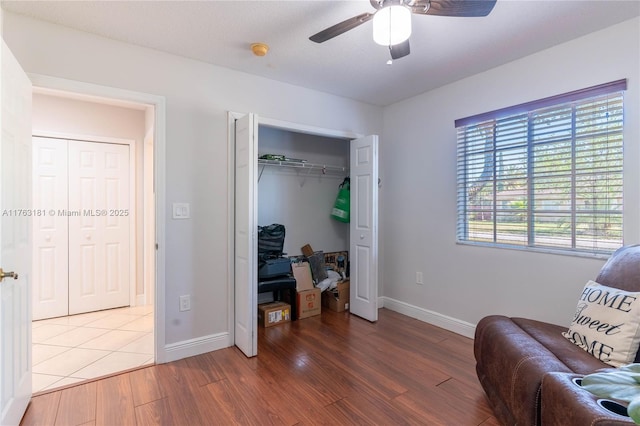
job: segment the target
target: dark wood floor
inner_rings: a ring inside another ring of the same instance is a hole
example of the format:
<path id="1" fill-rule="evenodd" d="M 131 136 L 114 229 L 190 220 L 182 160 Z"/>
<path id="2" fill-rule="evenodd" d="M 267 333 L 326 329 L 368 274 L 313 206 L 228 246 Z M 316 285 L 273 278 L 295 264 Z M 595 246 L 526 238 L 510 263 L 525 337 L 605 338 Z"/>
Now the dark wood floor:
<path id="1" fill-rule="evenodd" d="M 157 365 L 51 392 L 34 397 L 23 420 L 22 425 L 266 425 L 366 425 L 497 425 L 475 376 L 472 340 L 382 308 L 378 323 L 370 323 L 347 313 L 324 312 L 319 316 L 260 330 L 258 357 L 247 359 L 237 348 L 229 348 L 161 365 Z"/>

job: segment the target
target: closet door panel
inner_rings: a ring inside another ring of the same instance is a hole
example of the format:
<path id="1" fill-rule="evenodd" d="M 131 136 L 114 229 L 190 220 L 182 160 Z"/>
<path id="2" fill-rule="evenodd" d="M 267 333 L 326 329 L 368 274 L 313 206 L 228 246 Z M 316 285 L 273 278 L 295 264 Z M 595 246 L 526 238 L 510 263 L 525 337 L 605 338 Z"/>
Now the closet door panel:
<path id="1" fill-rule="evenodd" d="M 67 140 L 33 137 L 33 218 L 32 222 L 33 236 L 33 274 L 32 297 L 32 319 L 37 320 L 67 315 L 68 311 L 68 225 L 67 214 L 68 210 L 67 199 Z"/>
<path id="2" fill-rule="evenodd" d="M 107 214 L 104 218 L 104 262 L 106 267 L 104 293 L 105 299 L 109 301 L 110 307 L 130 305 L 130 262 L 135 260 L 130 253 L 130 215 L 124 215 L 125 211 L 130 212 L 130 203 L 129 147 L 121 145 L 108 145 L 105 151 L 104 164 L 105 176 L 104 187 L 105 207 Z"/>
<path id="3" fill-rule="evenodd" d="M 71 213 L 69 217 L 69 314 L 75 314 L 129 305 L 129 204 L 130 179 L 129 172 L 129 146 L 108 144 L 74 141 L 69 142 L 69 209 Z"/>
<path id="4" fill-rule="evenodd" d="M 249 114 L 236 121 L 235 130 L 235 226 L 234 230 L 235 248 L 234 256 L 235 264 L 235 294 L 234 303 L 235 307 L 234 344 L 248 357 L 257 356 L 257 278 L 256 274 L 257 266 L 257 243 L 256 239 L 257 223 L 257 166 L 256 141 L 258 129 L 256 118 L 253 114 Z"/>
<path id="5" fill-rule="evenodd" d="M 351 313 L 373 322 L 378 320 L 378 308 L 377 304 L 378 294 L 378 149 L 378 138 L 376 134 L 351 141 L 350 170 L 351 181 L 350 208 L 351 219 L 350 226 L 350 260 L 351 264 L 350 291 L 350 309 Z"/>

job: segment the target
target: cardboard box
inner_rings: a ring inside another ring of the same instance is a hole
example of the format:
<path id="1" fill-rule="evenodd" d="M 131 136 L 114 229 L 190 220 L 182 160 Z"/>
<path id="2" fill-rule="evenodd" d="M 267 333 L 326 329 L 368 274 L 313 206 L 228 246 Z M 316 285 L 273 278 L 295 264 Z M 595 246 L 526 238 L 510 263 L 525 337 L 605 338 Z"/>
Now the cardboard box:
<path id="1" fill-rule="evenodd" d="M 279 324 L 291 321 L 291 307 L 288 303 L 280 302 L 272 302 L 258 305 L 258 321 L 260 325 L 266 328 Z"/>
<path id="2" fill-rule="evenodd" d="M 296 282 L 297 296 L 296 301 L 289 301 L 289 294 L 285 292 L 284 297 L 285 301 L 292 303 L 296 303 L 297 311 L 297 318 L 301 319 L 321 314 L 321 290 L 314 287 L 312 280 L 310 267 L 308 262 L 292 263 L 292 269 Z"/>
<path id="3" fill-rule="evenodd" d="M 297 313 L 298 319 L 301 319 L 314 316 L 321 314 L 321 290 L 317 288 L 300 291 L 297 292 Z"/>
<path id="4" fill-rule="evenodd" d="M 328 290 L 322 293 L 322 307 L 337 312 L 342 312 L 349 309 L 350 293 L 350 281 L 348 280 L 337 283 L 337 287 L 332 290 Z"/>
<path id="5" fill-rule="evenodd" d="M 324 255 L 325 266 L 341 274 L 346 274 L 347 270 L 347 266 L 349 261 L 348 251 L 343 251 L 339 252 L 325 252 Z"/>
<path id="6" fill-rule="evenodd" d="M 309 244 L 305 244 L 301 249 L 302 254 L 307 257 L 309 257 L 314 254 L 314 250 L 312 248 Z"/>
<path id="7" fill-rule="evenodd" d="M 311 274 L 310 266 L 308 262 L 297 262 L 291 264 L 292 270 L 293 275 L 296 280 L 296 289 L 299 291 L 313 289 L 314 287 Z"/>

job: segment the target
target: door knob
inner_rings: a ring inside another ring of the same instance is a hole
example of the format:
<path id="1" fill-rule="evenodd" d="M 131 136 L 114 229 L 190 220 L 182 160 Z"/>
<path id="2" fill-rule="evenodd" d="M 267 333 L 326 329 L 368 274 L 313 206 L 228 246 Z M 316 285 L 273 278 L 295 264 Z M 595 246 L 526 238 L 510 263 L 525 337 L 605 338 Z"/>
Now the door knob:
<path id="1" fill-rule="evenodd" d="M 13 278 L 17 280 L 18 278 L 18 274 L 14 272 L 4 272 L 2 268 L 0 268 L 0 282 L 5 278 Z"/>

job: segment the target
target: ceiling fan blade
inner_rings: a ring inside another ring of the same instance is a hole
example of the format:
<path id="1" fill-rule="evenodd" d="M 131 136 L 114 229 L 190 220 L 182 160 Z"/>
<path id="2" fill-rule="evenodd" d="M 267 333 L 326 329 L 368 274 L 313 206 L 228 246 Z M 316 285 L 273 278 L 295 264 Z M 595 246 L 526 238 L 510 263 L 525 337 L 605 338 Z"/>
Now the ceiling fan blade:
<path id="1" fill-rule="evenodd" d="M 483 17 L 488 15 L 493 9 L 497 0 L 432 0 L 428 1 L 422 0 L 418 0 L 411 8 L 413 13 L 430 15 L 454 17 Z"/>
<path id="2" fill-rule="evenodd" d="M 308 38 L 317 43 L 322 43 L 356 27 L 372 19 L 374 13 L 369 13 L 367 12 L 341 22 L 315 34 Z"/>
<path id="3" fill-rule="evenodd" d="M 407 40 L 401 43 L 395 45 L 389 46 L 390 51 L 392 59 L 398 59 L 408 55 L 410 52 L 410 46 L 408 38 Z"/>

